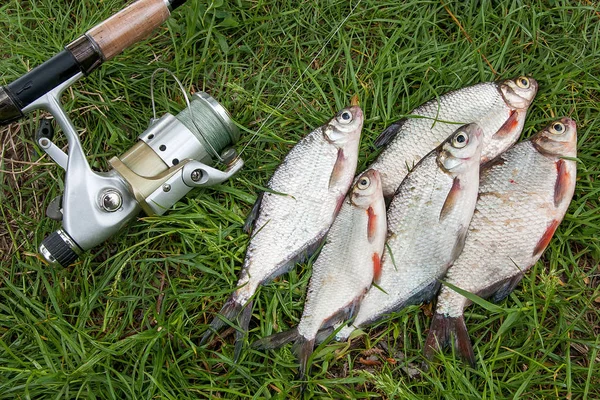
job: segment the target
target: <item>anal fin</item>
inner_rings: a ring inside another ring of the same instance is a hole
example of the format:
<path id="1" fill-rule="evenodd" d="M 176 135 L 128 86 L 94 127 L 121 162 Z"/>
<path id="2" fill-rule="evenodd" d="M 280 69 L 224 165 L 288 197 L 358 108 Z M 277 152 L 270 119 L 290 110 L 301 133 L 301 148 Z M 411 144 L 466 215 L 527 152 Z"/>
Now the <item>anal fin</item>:
<path id="1" fill-rule="evenodd" d="M 523 273 L 518 273 L 518 274 L 503 281 L 498 285 L 496 290 L 491 294 L 490 299 L 493 302 L 499 302 L 506 298 L 516 287 L 519 284 L 523 277 Z"/>

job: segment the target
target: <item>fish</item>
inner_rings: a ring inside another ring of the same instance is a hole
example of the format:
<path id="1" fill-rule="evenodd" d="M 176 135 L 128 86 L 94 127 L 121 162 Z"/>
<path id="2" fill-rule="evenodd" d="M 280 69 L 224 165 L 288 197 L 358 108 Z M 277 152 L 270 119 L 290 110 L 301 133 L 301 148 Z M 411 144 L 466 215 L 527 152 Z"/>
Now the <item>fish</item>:
<path id="1" fill-rule="evenodd" d="M 387 212 L 388 233 L 379 282 L 368 291 L 352 324 L 337 331 L 336 339 L 340 341 L 346 340 L 354 330 L 377 321 L 389 314 L 407 306 L 431 300 L 438 291 L 441 279 L 462 250 L 468 228 L 476 203 L 479 184 L 480 158 L 483 142 L 483 130 L 478 124 L 469 124 L 459 128 L 441 145 L 422 159 L 405 178 L 392 199 Z"/>
<path id="2" fill-rule="evenodd" d="M 387 231 L 385 201 L 383 195 L 379 173 L 374 170 L 368 170 L 360 176 L 347 197 L 327 236 L 325 244 L 314 264 L 303 313 L 297 328 L 264 338 L 254 343 L 252 347 L 263 350 L 275 348 L 293 340 L 300 362 L 298 379 L 303 379 L 308 369 L 308 360 L 313 351 L 315 340 L 319 331 L 335 325 L 352 317 L 360 305 L 361 300 L 381 272 L 381 262 Z"/>
<path id="3" fill-rule="evenodd" d="M 200 341 L 204 344 L 212 335 L 225 326 L 237 321 L 235 360 L 239 357 L 251 317 L 252 299 L 258 287 L 286 272 L 315 251 L 321 244 L 336 216 L 353 181 L 357 166 L 359 145 L 364 118 L 361 107 L 351 106 L 340 111 L 327 123 L 308 134 L 293 147 L 271 177 L 267 185 L 268 190 L 259 195 L 244 228 L 251 235 L 237 286 Z"/>
<path id="4" fill-rule="evenodd" d="M 484 168 L 481 173 L 479 196 L 462 253 L 448 271 L 444 282 L 495 302 L 503 300 L 513 291 L 525 274 L 539 259 L 566 213 L 574 193 L 576 181 L 576 161 L 577 131 L 575 122 L 568 118 L 561 118 L 527 140 L 515 145 Z M 438 296 L 437 305 L 425 343 L 424 356 L 429 359 L 451 342 L 460 357 L 475 367 L 475 357 L 464 319 L 464 310 L 470 303 L 468 299 L 444 284 Z"/>
<path id="5" fill-rule="evenodd" d="M 538 83 L 534 78 L 523 77 L 496 82 L 484 82 L 447 93 L 424 104 L 412 111 L 411 115 L 396 122 L 385 129 L 375 142 L 376 147 L 386 147 L 368 168 L 378 170 L 382 176 L 385 197 L 391 197 L 407 174 L 418 161 L 450 136 L 461 124 L 476 123 L 483 128 L 483 148 L 480 161 L 484 164 L 504 151 L 517 141 L 522 131 L 527 111 L 538 90 Z"/>

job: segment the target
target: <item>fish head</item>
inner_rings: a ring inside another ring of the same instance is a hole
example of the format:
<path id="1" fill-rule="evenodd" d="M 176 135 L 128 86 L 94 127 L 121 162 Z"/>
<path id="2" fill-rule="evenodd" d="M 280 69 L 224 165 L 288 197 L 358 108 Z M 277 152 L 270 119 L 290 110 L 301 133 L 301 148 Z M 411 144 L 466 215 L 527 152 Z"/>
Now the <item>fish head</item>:
<path id="1" fill-rule="evenodd" d="M 369 169 L 359 176 L 351 190 L 350 195 L 350 200 L 353 205 L 366 210 L 379 198 L 383 199 L 381 178 L 379 172 L 373 169 Z"/>
<path id="2" fill-rule="evenodd" d="M 553 122 L 544 129 L 532 137 L 531 141 L 538 151 L 545 155 L 554 156 L 576 157 L 577 133 L 576 122 L 567 117 Z"/>
<path id="3" fill-rule="evenodd" d="M 513 109 L 519 109 L 523 110 L 528 108 L 536 95 L 538 90 L 538 84 L 536 80 L 529 77 L 522 76 L 513 79 L 509 79 L 499 82 L 499 89 L 507 106 Z"/>
<path id="4" fill-rule="evenodd" d="M 341 148 L 347 143 L 359 140 L 364 120 L 364 116 L 363 112 L 359 106 L 351 106 L 340 111 L 336 115 L 330 122 L 323 127 L 323 134 L 327 141 L 335 145 L 336 147 Z"/>
<path id="5" fill-rule="evenodd" d="M 438 164 L 446 171 L 452 174 L 457 174 L 468 169 L 474 164 L 479 163 L 483 142 L 483 132 L 480 126 L 475 123 L 462 126 L 458 129 L 440 146 L 438 154 Z"/>

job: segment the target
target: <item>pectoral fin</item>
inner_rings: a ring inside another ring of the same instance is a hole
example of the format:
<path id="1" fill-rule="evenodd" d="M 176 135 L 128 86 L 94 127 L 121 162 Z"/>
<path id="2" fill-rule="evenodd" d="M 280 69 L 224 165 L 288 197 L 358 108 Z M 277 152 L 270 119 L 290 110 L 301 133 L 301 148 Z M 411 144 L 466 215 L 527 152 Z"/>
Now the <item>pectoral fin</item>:
<path id="1" fill-rule="evenodd" d="M 346 158 L 344 154 L 343 149 L 338 149 L 337 159 L 333 168 L 328 186 L 330 190 L 334 187 L 337 186 L 343 175 L 344 169 L 344 163 L 346 162 Z"/>
<path id="2" fill-rule="evenodd" d="M 447 217 L 457 204 L 458 197 L 460 192 L 461 188 L 460 180 L 458 178 L 454 178 L 452 187 L 449 192 L 440 212 L 439 221 L 441 222 Z"/>
<path id="3" fill-rule="evenodd" d="M 566 160 L 561 159 L 556 162 L 557 174 L 557 179 L 555 185 L 554 200 L 554 204 L 557 208 L 567 196 L 572 178 L 567 168 Z"/>
<path id="4" fill-rule="evenodd" d="M 372 207 L 367 208 L 368 222 L 367 226 L 368 230 L 367 232 L 368 236 L 368 240 L 371 244 L 375 238 L 375 236 L 377 232 L 377 216 L 374 211 Z"/>
<path id="5" fill-rule="evenodd" d="M 509 136 L 513 135 L 518 128 L 521 122 L 519 118 L 521 114 L 516 110 L 512 110 L 510 116 L 506 121 L 500 128 L 493 136 L 494 139 L 500 139 Z"/>

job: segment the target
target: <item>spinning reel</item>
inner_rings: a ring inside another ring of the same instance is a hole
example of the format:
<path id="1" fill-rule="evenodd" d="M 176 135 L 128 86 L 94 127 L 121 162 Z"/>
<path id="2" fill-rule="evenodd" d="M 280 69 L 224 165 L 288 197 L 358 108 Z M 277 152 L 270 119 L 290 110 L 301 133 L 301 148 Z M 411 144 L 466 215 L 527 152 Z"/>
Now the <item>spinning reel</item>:
<path id="1" fill-rule="evenodd" d="M 36 136 L 36 143 L 66 172 L 64 194 L 52 200 L 47 210 L 47 216 L 62 222 L 62 227 L 43 240 L 39 250 L 47 261 L 67 266 L 74 262 L 83 252 L 99 244 L 114 234 L 142 210 L 148 215 L 162 215 L 193 188 L 213 185 L 227 180 L 244 165 L 234 149 L 228 147 L 239 139 L 239 131 L 227 112 L 214 98 L 203 92 L 194 94 L 188 103 L 188 107 L 175 116 L 168 113 L 158 119 L 153 119 L 148 129 L 139 136 L 139 141 L 124 154 L 109 161 L 113 168 L 107 172 L 95 172 L 89 166 L 75 128 L 59 102 L 62 92 L 82 75 L 78 75 L 32 103 L 24 111 L 43 109 L 51 113 L 67 137 L 69 150 L 67 155 L 53 141 L 51 125 L 44 121 Z M 229 165 L 224 172 L 210 166 L 218 160 Z"/>
<path id="2" fill-rule="evenodd" d="M 68 266 L 84 252 L 101 243 L 119 230 L 142 210 L 148 215 L 161 215 L 195 187 L 202 187 L 220 183 L 228 179 L 244 165 L 231 145 L 239 139 L 240 132 L 227 111 L 213 98 L 204 92 L 195 93 L 190 100 L 179 81 L 179 86 L 185 96 L 187 107 L 177 115 L 167 114 L 156 120 L 156 113 L 148 129 L 139 136 L 139 141 L 124 154 L 109 161 L 113 168 L 107 172 L 94 172 L 88 163 L 74 126 L 60 102 L 61 94 L 76 81 L 133 43 L 146 37 L 152 28 L 167 20 L 171 10 L 185 2 L 173 0 L 139 0 L 68 45 L 64 51 L 5 87 L 0 87 L 0 124 L 11 122 L 36 109 L 42 109 L 53 115 L 68 140 L 68 154 L 54 143 L 52 124 L 44 119 L 36 135 L 36 142 L 65 172 L 65 193 L 51 201 L 46 216 L 62 222 L 62 227 L 44 239 L 39 248 L 40 252 L 48 262 Z M 212 166 L 218 160 L 227 166 L 223 172 Z M 153 75 L 151 83 L 151 93 L 154 108 Z"/>

